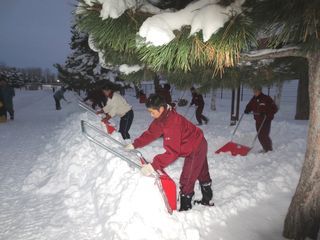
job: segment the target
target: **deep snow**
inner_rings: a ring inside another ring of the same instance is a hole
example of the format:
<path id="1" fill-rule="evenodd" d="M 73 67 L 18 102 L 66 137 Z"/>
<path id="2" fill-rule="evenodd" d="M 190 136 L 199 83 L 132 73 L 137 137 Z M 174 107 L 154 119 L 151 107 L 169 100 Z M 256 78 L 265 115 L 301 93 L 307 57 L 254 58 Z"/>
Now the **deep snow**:
<path id="1" fill-rule="evenodd" d="M 258 142 L 247 157 L 232 157 L 228 154 L 214 154 L 215 150 L 228 142 L 234 127 L 229 127 L 230 94 L 225 90 L 222 99 L 218 93 L 216 113 L 209 110 L 210 96 L 205 97 L 206 105 L 205 113 L 210 119 L 209 124 L 202 127 L 209 144 L 208 160 L 213 183 L 214 199 L 216 207 L 195 206 L 191 211 L 168 214 L 152 178 L 143 176 L 125 162 L 86 140 L 80 131 L 80 120 L 86 120 L 103 129 L 96 116 L 87 113 L 78 107 L 75 95 L 68 91 L 66 98 L 72 100 L 70 104 L 63 103 L 61 111 L 55 111 L 51 90 L 35 91 L 16 91 L 17 95 L 14 100 L 16 112 L 16 119 L 0 125 L 0 239 L 170 239 L 223 239 L 227 240 L 240 239 L 281 239 L 281 233 L 284 217 L 297 183 L 306 147 L 307 121 L 294 121 L 295 99 L 297 80 L 286 84 L 280 110 L 272 124 L 272 137 L 275 151 L 265 154 L 257 154 L 261 148 Z M 135 116 L 131 131 L 132 137 L 137 137 L 150 124 L 151 118 L 143 106 L 133 96 L 133 91 L 127 91 L 126 98 L 134 106 Z M 255 134 L 254 122 L 250 116 L 245 116 L 235 140 L 247 145 Z M 140 150 L 150 162 L 154 154 L 162 152 L 162 141 L 159 140 Z M 183 160 L 180 159 L 165 169 L 177 184 Z M 241 106 L 242 110 L 252 94 L 246 90 Z M 194 121 L 193 109 L 189 109 L 187 116 Z M 177 99 L 182 93 L 174 91 L 173 99 Z M 199 198 L 201 194 L 197 185 L 195 197 Z M 184 107 L 177 109 L 182 113 L 188 112 Z M 113 137 L 120 140 L 119 134 L 114 132 Z M 190 96 L 187 92 L 186 96 L 190 101 Z"/>

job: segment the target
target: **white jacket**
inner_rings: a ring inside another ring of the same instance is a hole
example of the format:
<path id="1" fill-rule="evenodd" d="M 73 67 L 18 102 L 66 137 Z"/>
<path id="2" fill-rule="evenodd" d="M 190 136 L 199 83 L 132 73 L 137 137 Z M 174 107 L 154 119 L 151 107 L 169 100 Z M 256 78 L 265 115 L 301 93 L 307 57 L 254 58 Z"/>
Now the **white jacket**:
<path id="1" fill-rule="evenodd" d="M 106 106 L 103 107 L 103 111 L 108 114 L 112 117 L 116 116 L 123 117 L 126 113 L 132 109 L 132 106 L 127 103 L 127 102 L 119 93 L 115 92 L 114 91 L 112 98 L 108 98 L 108 100 Z"/>

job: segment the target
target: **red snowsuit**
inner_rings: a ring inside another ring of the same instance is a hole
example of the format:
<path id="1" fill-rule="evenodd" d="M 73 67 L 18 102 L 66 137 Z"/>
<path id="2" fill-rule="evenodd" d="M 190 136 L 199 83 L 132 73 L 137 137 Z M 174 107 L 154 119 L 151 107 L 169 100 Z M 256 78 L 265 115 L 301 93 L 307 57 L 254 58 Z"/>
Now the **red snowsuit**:
<path id="1" fill-rule="evenodd" d="M 135 148 L 140 148 L 150 143 L 161 136 L 163 136 L 163 146 L 166 151 L 163 153 L 155 156 L 151 164 L 155 170 L 162 169 L 164 168 L 173 162 L 179 157 L 185 157 L 183 169 L 180 178 L 180 189 L 183 194 L 190 194 L 194 192 L 194 187 L 196 180 L 199 180 L 200 184 L 210 183 L 211 181 L 210 175 L 208 170 L 207 153 L 207 142 L 203 134 L 202 130 L 198 128 L 193 124 L 182 116 L 178 114 L 175 110 L 167 109 L 162 113 L 160 117 L 154 120 L 146 131 L 141 136 L 134 140 L 133 144 Z"/>
<path id="2" fill-rule="evenodd" d="M 245 113 L 248 113 L 252 111 L 254 115 L 254 119 L 256 120 L 256 130 L 258 131 L 260 127 L 261 127 L 260 133 L 258 135 L 259 142 L 260 142 L 265 152 L 266 151 L 272 151 L 272 141 L 269 136 L 271 127 L 271 122 L 274 118 L 274 114 L 278 111 L 278 109 L 272 98 L 262 93 L 258 96 L 255 96 L 250 100 L 245 109 Z M 266 116 L 266 119 L 262 127 L 261 126 L 261 125 L 265 116 Z"/>

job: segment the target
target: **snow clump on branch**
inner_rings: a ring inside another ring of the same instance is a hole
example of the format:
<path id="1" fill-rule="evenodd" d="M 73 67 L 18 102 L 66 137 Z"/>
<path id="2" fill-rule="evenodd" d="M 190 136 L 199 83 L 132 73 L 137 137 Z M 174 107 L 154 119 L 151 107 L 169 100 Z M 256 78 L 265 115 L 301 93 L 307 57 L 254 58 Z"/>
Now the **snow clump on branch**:
<path id="1" fill-rule="evenodd" d="M 176 37 L 173 32 L 175 30 L 179 30 L 184 26 L 191 25 L 191 30 L 190 35 L 194 34 L 202 30 L 203 32 L 203 39 L 205 42 L 209 40 L 212 34 L 216 33 L 218 29 L 222 27 L 229 19 L 232 12 L 238 13 L 241 12 L 241 6 L 244 2 L 244 0 L 237 0 L 229 6 L 225 7 L 217 4 L 219 0 L 201 0 L 190 4 L 185 8 L 179 11 L 162 13 L 152 16 L 145 21 L 140 28 L 139 35 L 144 38 L 146 42 L 155 46 L 159 46 L 167 44 Z"/>

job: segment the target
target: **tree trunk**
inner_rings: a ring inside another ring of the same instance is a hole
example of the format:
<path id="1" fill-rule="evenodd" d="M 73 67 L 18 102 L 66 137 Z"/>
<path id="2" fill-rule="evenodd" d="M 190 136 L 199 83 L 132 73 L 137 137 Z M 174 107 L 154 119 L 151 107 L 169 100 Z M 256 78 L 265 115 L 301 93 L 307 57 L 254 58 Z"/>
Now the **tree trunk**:
<path id="1" fill-rule="evenodd" d="M 298 87 L 297 97 L 296 112 L 295 119 L 298 120 L 308 120 L 309 118 L 309 111 L 310 107 L 309 98 L 309 93 L 308 89 L 309 81 L 309 77 L 307 69 L 306 70 L 301 72 Z"/>
<path id="2" fill-rule="evenodd" d="M 213 89 L 212 87 L 211 93 L 212 97 L 211 95 L 211 105 L 210 107 L 212 111 L 216 111 L 216 89 Z"/>
<path id="3" fill-rule="evenodd" d="M 275 104 L 276 104 L 279 110 L 280 110 L 280 105 L 282 96 L 283 82 L 284 81 L 278 81 L 276 84 L 276 93 L 274 97 Z"/>
<path id="4" fill-rule="evenodd" d="M 294 195 L 287 214 L 284 225 L 283 236 L 287 238 L 298 240 L 302 240 L 307 238 L 316 239 L 319 233 L 320 217 L 320 137 L 320 50 L 307 56 L 309 67 L 309 78 L 310 108 L 310 116 L 308 133 L 307 146 L 304 163 L 302 169 L 299 182 Z"/>

